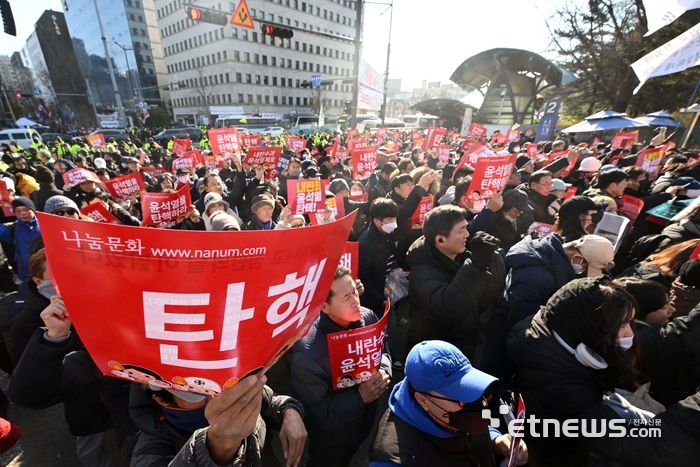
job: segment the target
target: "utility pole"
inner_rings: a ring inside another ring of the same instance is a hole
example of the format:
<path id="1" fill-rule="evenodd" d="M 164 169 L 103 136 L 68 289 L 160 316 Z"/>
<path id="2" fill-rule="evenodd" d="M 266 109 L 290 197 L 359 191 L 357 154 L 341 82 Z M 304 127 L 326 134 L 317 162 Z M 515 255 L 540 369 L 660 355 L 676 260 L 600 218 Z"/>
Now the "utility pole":
<path id="1" fill-rule="evenodd" d="M 392 0 L 388 7 L 391 9 L 390 17 L 389 36 L 387 48 L 387 57 L 385 73 L 384 82 L 383 96 L 381 116 L 382 125 L 384 125 L 387 111 L 387 103 L 388 85 L 389 67 L 390 59 L 391 37 L 393 21 L 393 0 Z"/>
<path id="2" fill-rule="evenodd" d="M 97 125 L 101 124 L 100 123 L 99 115 L 96 108 L 94 96 L 92 95 L 91 86 L 90 88 L 89 80 L 86 78 L 85 80 L 86 84 L 89 101 L 91 102 L 96 119 L 96 120 Z"/>
<path id="3" fill-rule="evenodd" d="M 361 39 L 362 31 L 362 20 L 363 0 L 356 0 L 356 30 L 355 45 L 354 68 L 354 75 L 356 78 L 353 84 L 353 90 L 351 108 L 351 114 L 349 117 L 349 128 L 353 130 L 356 126 L 356 117 L 358 104 L 359 90 L 359 72 L 362 49 L 362 43 Z"/>
<path id="4" fill-rule="evenodd" d="M 115 97 L 117 103 L 120 120 L 126 125 L 127 122 L 120 94 L 116 80 L 106 39 L 97 3 L 97 0 L 93 0 L 96 12 L 97 19 L 104 48 L 106 59 Z"/>

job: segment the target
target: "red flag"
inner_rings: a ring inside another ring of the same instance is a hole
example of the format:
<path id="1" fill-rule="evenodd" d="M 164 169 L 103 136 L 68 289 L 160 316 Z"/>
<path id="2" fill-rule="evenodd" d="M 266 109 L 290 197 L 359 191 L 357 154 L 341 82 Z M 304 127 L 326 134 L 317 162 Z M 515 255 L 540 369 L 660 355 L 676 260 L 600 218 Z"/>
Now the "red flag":
<path id="1" fill-rule="evenodd" d="M 269 368 L 306 332 L 317 317 L 333 281 L 333 274 L 344 250 L 354 217 L 349 216 L 337 222 L 309 228 L 261 232 L 204 232 L 137 228 L 81 221 L 38 213 L 54 282 L 61 294 L 74 325 L 92 359 L 103 374 L 162 387 L 212 396 L 234 385 L 246 375 Z M 100 304 L 98 308 L 85 306 L 86 303 Z"/>
<path id="2" fill-rule="evenodd" d="M 375 324 L 351 330 L 328 334 L 327 340 L 331 371 L 334 390 L 339 390 L 361 384 L 371 379 L 377 372 L 381 363 L 389 312 L 389 302 L 387 302 L 383 317 Z"/>
<path id="3" fill-rule="evenodd" d="M 187 184 L 181 187 L 176 193 L 156 193 L 144 192 L 142 195 L 142 207 L 143 219 L 142 226 L 154 226 L 161 229 L 166 229 L 171 228 L 185 220 L 190 210 L 191 205 L 190 186 Z"/>

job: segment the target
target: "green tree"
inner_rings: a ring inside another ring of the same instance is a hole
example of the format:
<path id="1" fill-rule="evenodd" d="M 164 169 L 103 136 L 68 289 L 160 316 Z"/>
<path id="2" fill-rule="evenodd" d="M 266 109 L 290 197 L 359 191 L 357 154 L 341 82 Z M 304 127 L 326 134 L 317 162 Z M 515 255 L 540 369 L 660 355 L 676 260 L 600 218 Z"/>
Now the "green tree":
<path id="1" fill-rule="evenodd" d="M 152 107 L 149 110 L 149 116 L 145 122 L 145 126 L 149 128 L 167 128 L 171 126 L 172 122 L 170 117 L 166 111 L 160 107 Z"/>

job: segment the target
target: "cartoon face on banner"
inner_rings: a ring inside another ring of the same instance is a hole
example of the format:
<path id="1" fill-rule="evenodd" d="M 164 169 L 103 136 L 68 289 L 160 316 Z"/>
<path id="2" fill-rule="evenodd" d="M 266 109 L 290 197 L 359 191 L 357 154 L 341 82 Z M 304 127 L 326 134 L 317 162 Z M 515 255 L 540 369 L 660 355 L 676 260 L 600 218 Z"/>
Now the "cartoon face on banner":
<path id="1" fill-rule="evenodd" d="M 82 221 L 38 213 L 53 279 L 64 300 L 72 321 L 90 355 L 103 374 L 211 396 L 234 385 L 247 375 L 267 369 L 304 335 L 318 315 L 329 290 L 355 216 L 351 215 L 336 222 L 308 228 L 266 232 L 265 236 L 254 232 L 204 232 L 137 228 Z"/>

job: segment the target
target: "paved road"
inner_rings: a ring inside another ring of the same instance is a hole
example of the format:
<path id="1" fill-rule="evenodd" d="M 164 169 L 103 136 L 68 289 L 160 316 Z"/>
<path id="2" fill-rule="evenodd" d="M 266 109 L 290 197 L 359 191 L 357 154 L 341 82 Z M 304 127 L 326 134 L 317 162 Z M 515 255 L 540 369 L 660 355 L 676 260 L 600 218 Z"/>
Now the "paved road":
<path id="1" fill-rule="evenodd" d="M 9 467 L 81 467 L 75 448 L 75 439 L 68 431 L 62 404 L 41 411 L 26 409 L 10 403 L 5 417 L 21 428 L 22 434 L 20 441 L 10 450 L 0 456 L 0 466 Z M 277 393 L 291 395 L 291 387 L 289 381 L 288 359 L 284 358 L 268 372 L 268 383 Z M 124 466 L 121 461 L 114 431 L 110 430 L 107 435 L 106 444 L 113 467 Z M 367 453 L 369 449 L 370 441 L 373 437 L 373 432 L 352 460 L 351 467 L 368 467 Z M 404 352 L 407 326 L 399 326 L 396 347 L 400 359 L 404 361 L 405 357 Z M 387 407 L 389 389 L 380 400 L 377 421 L 382 416 Z M 273 446 L 280 459 L 283 457 L 279 439 L 275 436 L 273 442 Z M 0 370 L 0 387 L 5 387 L 9 376 Z M 391 386 L 403 378 L 403 372 L 395 370 Z M 407 316 L 407 312 L 401 306 L 400 315 Z M 302 464 L 303 466 L 307 458 L 305 453 Z"/>

